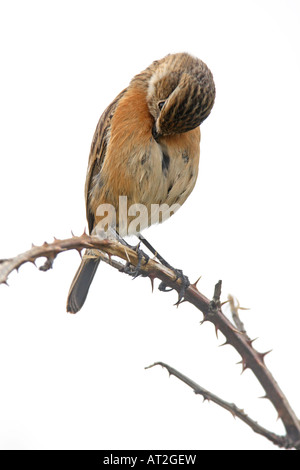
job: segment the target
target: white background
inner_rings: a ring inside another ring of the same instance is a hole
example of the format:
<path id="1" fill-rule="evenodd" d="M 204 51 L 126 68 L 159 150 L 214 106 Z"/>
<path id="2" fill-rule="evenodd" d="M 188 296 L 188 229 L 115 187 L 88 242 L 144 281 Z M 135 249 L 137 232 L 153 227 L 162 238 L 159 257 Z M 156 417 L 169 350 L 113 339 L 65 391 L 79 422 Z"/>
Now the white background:
<path id="1" fill-rule="evenodd" d="M 298 0 L 221 1 L 215 0 L 129 1 L 0 1 L 1 84 L 0 91 L 0 221 L 0 258 L 16 255 L 34 244 L 81 233 L 86 225 L 83 192 L 88 155 L 93 132 L 103 110 L 136 73 L 170 52 L 188 51 L 204 60 L 214 73 L 217 91 L 215 108 L 202 126 L 200 174 L 195 190 L 183 208 L 165 224 L 151 228 L 145 235 L 171 264 L 183 269 L 193 282 L 202 274 L 199 289 L 210 298 L 216 281 L 223 279 L 223 301 L 232 292 L 249 311 L 241 312 L 250 337 L 259 337 L 255 344 L 258 351 L 274 350 L 265 361 L 296 411 L 300 416 L 299 343 L 300 314 L 299 291 L 299 206 L 300 12 Z M 273 445 L 216 405 L 204 402 L 186 386 L 160 368 L 143 369 L 155 361 L 165 361 L 206 388 L 245 409 L 248 414 L 275 432 L 285 433 L 270 402 L 258 399 L 264 392 L 250 371 L 240 375 L 239 355 L 229 346 L 218 348 L 225 338 L 216 339 L 212 324 L 199 325 L 203 315 L 188 303 L 175 309 L 176 293 L 151 292 L 149 279 L 133 280 L 102 263 L 82 312 L 72 316 L 65 312 L 66 295 L 80 259 L 75 251 L 59 256 L 52 270 L 44 274 L 28 264 L 9 277 L 10 288 L 0 285 L 0 447 L 6 449 L 272 449 Z"/>

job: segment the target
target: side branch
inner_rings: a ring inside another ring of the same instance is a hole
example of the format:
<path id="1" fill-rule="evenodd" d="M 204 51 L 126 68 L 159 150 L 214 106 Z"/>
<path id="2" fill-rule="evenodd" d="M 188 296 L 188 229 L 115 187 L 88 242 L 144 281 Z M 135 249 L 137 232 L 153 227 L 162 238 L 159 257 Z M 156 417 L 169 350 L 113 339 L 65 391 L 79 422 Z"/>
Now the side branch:
<path id="1" fill-rule="evenodd" d="M 238 408 L 234 403 L 230 403 L 213 394 L 172 367 L 162 362 L 157 362 L 145 368 L 148 369 L 158 365 L 163 366 L 161 367 L 166 368 L 170 376 L 173 375 L 186 384 L 197 394 L 202 395 L 204 400 L 211 401 L 230 412 L 234 416 L 232 417 L 237 417 L 251 427 L 254 432 L 259 434 L 265 437 L 277 446 L 282 447 L 287 449 L 291 447 L 291 444 L 289 440 L 286 436 L 281 436 L 277 435 L 261 426 L 255 421 L 248 416 L 243 410 Z"/>

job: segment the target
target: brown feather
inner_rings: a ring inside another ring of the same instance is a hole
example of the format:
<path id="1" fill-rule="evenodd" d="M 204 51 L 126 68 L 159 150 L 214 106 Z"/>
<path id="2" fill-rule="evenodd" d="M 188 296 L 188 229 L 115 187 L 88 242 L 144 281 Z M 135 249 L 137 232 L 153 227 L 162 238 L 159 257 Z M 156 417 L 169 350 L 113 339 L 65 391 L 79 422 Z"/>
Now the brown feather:
<path id="1" fill-rule="evenodd" d="M 125 88 L 106 109 L 101 116 L 98 122 L 93 138 L 90 151 L 87 173 L 85 187 L 86 212 L 90 234 L 94 227 L 95 218 L 93 212 L 90 207 L 90 199 L 96 192 L 101 190 L 101 182 L 100 175 L 102 166 L 105 159 L 107 148 L 107 143 L 109 136 L 112 118 L 119 101 L 127 90 Z"/>

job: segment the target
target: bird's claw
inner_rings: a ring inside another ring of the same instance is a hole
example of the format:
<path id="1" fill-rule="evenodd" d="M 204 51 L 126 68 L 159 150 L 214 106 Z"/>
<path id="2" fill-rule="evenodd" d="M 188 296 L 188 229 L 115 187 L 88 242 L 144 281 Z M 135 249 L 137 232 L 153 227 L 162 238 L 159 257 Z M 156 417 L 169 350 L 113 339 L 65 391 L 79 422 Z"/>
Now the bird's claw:
<path id="1" fill-rule="evenodd" d="M 180 290 L 178 294 L 178 300 L 176 304 L 174 305 L 179 305 L 179 304 L 184 296 L 186 291 L 190 284 L 188 277 L 183 274 L 182 270 L 177 269 L 173 269 L 174 272 L 176 276 L 175 281 L 176 282 L 179 278 L 181 281 L 181 286 Z M 168 292 L 174 289 L 169 287 L 168 287 L 166 283 L 162 281 L 159 286 L 158 289 L 163 292 Z"/>
<path id="2" fill-rule="evenodd" d="M 163 292 L 168 292 L 173 290 L 173 288 L 167 288 L 167 284 L 166 286 L 165 281 L 164 283 L 163 281 L 159 284 L 158 289 Z"/>
<path id="3" fill-rule="evenodd" d="M 138 243 L 135 250 L 138 256 L 138 263 L 135 269 L 136 272 L 135 273 L 133 279 L 134 279 L 140 275 L 142 275 L 141 268 L 143 258 L 144 260 L 144 267 L 149 261 L 149 256 L 142 251 L 139 246 L 141 245 L 139 244 Z"/>
<path id="4" fill-rule="evenodd" d="M 144 274 L 141 269 L 142 265 L 142 260 L 144 260 L 144 262 L 143 266 L 147 265 L 149 261 L 149 256 L 142 251 L 139 247 L 139 243 L 134 249 L 136 251 L 138 258 L 138 262 L 136 266 L 134 266 L 129 262 L 127 262 L 123 269 L 123 272 L 132 276 L 133 279 L 136 279 L 139 275 L 143 276 Z"/>

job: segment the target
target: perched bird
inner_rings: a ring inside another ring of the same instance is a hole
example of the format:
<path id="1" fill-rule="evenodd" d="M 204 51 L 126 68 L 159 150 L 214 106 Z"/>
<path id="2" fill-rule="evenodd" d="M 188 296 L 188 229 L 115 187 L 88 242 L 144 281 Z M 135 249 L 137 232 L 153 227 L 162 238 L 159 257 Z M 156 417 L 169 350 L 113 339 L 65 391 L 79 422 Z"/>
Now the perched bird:
<path id="1" fill-rule="evenodd" d="M 134 217 L 120 215 L 120 196 L 126 196 L 128 207 L 138 204 L 146 208 L 148 215 L 139 225 L 139 232 L 154 221 L 150 216 L 152 208 L 165 203 L 167 208 L 174 204 L 182 205 L 193 189 L 197 180 L 200 151 L 200 125 L 209 115 L 215 101 L 215 87 L 212 73 L 203 61 L 187 53 L 175 53 L 156 61 L 132 79 L 128 87 L 119 94 L 103 113 L 96 128 L 91 146 L 85 187 L 86 213 L 90 233 L 95 233 L 103 217 L 99 216 L 99 208 L 108 204 L 115 209 L 116 219 L 106 222 L 113 225 L 117 234 L 130 234 L 134 232 L 130 227 Z M 95 253 L 88 251 L 84 256 L 70 288 L 67 301 L 67 311 L 73 313 L 79 311 L 83 305 L 100 260 Z"/>

